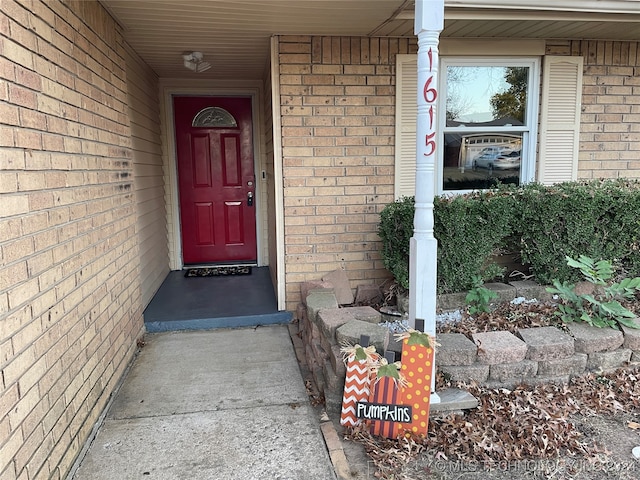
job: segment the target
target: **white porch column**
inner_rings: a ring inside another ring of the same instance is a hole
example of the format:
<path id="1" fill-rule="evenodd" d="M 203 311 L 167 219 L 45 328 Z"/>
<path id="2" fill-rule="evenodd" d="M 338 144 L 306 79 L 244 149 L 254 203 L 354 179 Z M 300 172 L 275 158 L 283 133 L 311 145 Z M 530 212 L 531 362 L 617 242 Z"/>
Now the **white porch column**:
<path id="1" fill-rule="evenodd" d="M 417 108 L 417 136 L 414 233 L 410 245 L 410 289 L 409 322 L 414 327 L 416 319 L 424 319 L 424 331 L 435 337 L 436 294 L 437 272 L 437 242 L 434 236 L 433 202 L 435 194 L 435 174 L 437 135 L 437 117 L 436 113 L 439 57 L 438 52 L 439 37 L 444 25 L 444 0 L 416 0 L 415 11 L 415 33 L 418 37 L 418 50 L 417 71 L 418 77 Z M 435 364 L 433 364 L 431 403 L 439 403 L 440 399 L 435 390 Z"/>

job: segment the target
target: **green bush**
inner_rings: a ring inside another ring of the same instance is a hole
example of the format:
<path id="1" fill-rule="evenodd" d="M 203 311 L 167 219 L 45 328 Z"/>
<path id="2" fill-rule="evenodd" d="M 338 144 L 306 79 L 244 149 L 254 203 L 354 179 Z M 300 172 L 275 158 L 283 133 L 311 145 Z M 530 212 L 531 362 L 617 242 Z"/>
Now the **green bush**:
<path id="1" fill-rule="evenodd" d="M 468 290 L 474 287 L 474 277 L 479 276 L 486 281 L 497 277 L 501 272 L 493 260 L 495 254 L 502 252 L 520 253 L 523 263 L 528 264 L 536 281 L 542 284 L 551 284 L 553 280 L 572 282 L 579 280 L 579 272 L 567 265 L 565 258 L 583 255 L 596 259 L 610 259 L 617 270 L 624 276 L 640 276 L 640 182 L 625 180 L 597 180 L 586 182 L 572 182 L 549 186 L 530 184 L 518 187 L 506 186 L 469 194 L 434 198 L 434 235 L 438 241 L 438 293 L 446 293 Z M 406 197 L 386 206 L 382 212 L 379 233 L 383 242 L 382 256 L 384 264 L 402 288 L 409 289 L 409 242 L 413 232 L 414 198 Z"/>
<path id="2" fill-rule="evenodd" d="M 506 243 L 512 232 L 513 197 L 504 194 L 507 190 L 493 190 L 448 197 L 437 197 L 434 202 L 434 235 L 438 241 L 438 293 L 448 293 L 468 290 L 476 285 L 476 277 L 480 276 L 484 281 L 494 279 L 502 274 L 502 270 L 492 259 Z"/>
<path id="3" fill-rule="evenodd" d="M 491 192 L 482 192 L 473 194 L 451 197 L 437 197 L 434 202 L 434 234 L 438 242 L 438 293 L 447 293 L 465 290 L 474 286 L 478 275 L 484 280 L 490 280 L 501 274 L 501 268 L 490 260 L 511 233 L 511 216 L 513 197 L 506 195 L 497 195 Z M 385 266 L 392 274 L 399 285 L 408 291 L 409 285 L 409 245 L 413 232 L 413 223 L 415 204 L 413 197 L 405 197 L 386 206 L 381 213 L 381 221 L 379 227 L 379 234 L 383 242 L 382 258 Z"/>
<path id="4" fill-rule="evenodd" d="M 614 270 L 611 262 L 604 260 L 597 261 L 585 256 L 580 256 L 578 260 L 568 257 L 566 259 L 569 266 L 580 270 L 585 280 L 593 285 L 593 294 L 577 294 L 574 286 L 565 282 L 553 281 L 553 287 L 547 287 L 548 292 L 558 295 L 562 300 L 556 313 L 566 324 L 574 321 L 587 323 L 592 326 L 602 328 L 606 327 L 617 328 L 619 324 L 631 328 L 640 328 L 634 321 L 636 315 L 621 304 L 618 299 L 632 300 L 640 289 L 640 277 L 626 278 L 616 283 L 611 282 Z"/>
<path id="5" fill-rule="evenodd" d="M 640 207 L 640 183 L 623 180 L 598 180 L 586 182 L 573 182 L 544 187 L 537 184 L 528 185 L 519 191 L 518 212 L 519 219 L 516 225 L 520 242 L 519 248 L 524 262 L 530 263 L 535 279 L 542 284 L 550 284 L 555 279 L 574 283 L 580 279 L 580 272 L 566 264 L 566 256 L 574 258 L 582 255 L 598 260 L 610 259 L 619 271 L 637 275 L 640 271 L 640 218 L 638 214 Z"/>
<path id="6" fill-rule="evenodd" d="M 378 230 L 383 243 L 381 256 L 385 267 L 392 275 L 401 288 L 409 291 L 409 268 L 410 240 L 413 235 L 413 223 L 415 207 L 414 197 L 405 197 L 385 206 L 381 213 L 381 219 Z"/>

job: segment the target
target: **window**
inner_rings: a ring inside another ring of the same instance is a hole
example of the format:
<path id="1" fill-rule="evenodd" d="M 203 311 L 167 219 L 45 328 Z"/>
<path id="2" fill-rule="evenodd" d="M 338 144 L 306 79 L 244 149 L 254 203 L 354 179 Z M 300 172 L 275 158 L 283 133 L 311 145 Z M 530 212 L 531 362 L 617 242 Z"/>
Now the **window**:
<path id="1" fill-rule="evenodd" d="M 192 121 L 192 127 L 202 127 L 206 128 L 219 127 L 228 127 L 233 128 L 237 127 L 237 123 L 234 117 L 226 110 L 220 107 L 207 107 L 196 114 L 196 115 Z"/>
<path id="2" fill-rule="evenodd" d="M 440 70 L 440 143 L 438 174 L 438 192 L 468 191 L 492 187 L 499 183 L 516 185 L 533 180 L 535 169 L 535 145 L 537 118 L 539 68 L 537 59 L 487 58 L 466 59 L 456 58 L 442 58 Z"/>
<path id="3" fill-rule="evenodd" d="M 441 56 L 439 98 L 445 100 L 438 106 L 439 118 L 439 160 L 436 166 L 436 193 L 466 191 L 472 188 L 471 179 L 476 178 L 481 188 L 490 178 L 521 183 L 534 180 L 546 184 L 575 180 L 577 176 L 581 104 L 583 59 L 576 56 L 542 56 L 543 50 L 540 55 L 524 58 L 507 55 L 492 58 L 467 56 Z M 417 76 L 417 56 L 413 54 L 396 56 L 397 86 L 396 90 L 395 175 L 394 193 L 396 198 L 415 195 L 416 156 Z M 498 100 L 506 98 L 512 85 L 504 78 L 510 69 L 520 69 L 512 73 L 526 73 L 526 89 L 520 90 L 523 95 L 516 112 L 521 113 L 522 121 L 495 120 L 490 98 L 495 97 L 494 103 L 499 106 Z M 495 162 L 489 169 L 489 159 L 502 153 L 511 158 L 497 168 Z M 475 95 L 484 98 L 484 107 L 471 108 L 471 100 Z M 538 58 L 544 58 L 541 76 Z M 538 121 L 540 126 L 539 142 L 536 146 Z M 452 81 L 447 89 L 448 72 Z M 538 86 L 541 82 L 542 88 L 539 99 Z M 473 114 L 485 111 L 484 117 Z M 539 119 L 537 115 L 538 104 L 541 108 Z M 486 85 L 480 90 L 480 81 Z M 515 44 L 513 49 L 524 48 Z M 446 98 L 450 99 L 447 109 Z"/>

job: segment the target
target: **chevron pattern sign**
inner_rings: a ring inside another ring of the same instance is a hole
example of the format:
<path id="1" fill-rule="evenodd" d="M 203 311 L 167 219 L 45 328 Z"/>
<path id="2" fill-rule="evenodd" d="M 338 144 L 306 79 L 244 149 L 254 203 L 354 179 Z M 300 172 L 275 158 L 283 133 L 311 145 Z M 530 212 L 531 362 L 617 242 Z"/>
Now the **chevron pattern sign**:
<path id="1" fill-rule="evenodd" d="M 358 402 L 367 401 L 370 393 L 370 364 L 377 359 L 378 355 L 375 352 L 375 347 L 370 347 L 364 348 L 359 345 L 342 349 L 346 359 L 346 373 L 340 421 L 341 425 L 353 427 L 359 424 L 362 421 L 356 417 L 356 410 Z"/>

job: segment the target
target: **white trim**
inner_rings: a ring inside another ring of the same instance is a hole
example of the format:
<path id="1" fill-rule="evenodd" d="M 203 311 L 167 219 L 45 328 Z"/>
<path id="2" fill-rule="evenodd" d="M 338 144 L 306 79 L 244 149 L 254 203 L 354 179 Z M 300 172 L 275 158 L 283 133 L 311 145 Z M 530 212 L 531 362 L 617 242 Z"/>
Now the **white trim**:
<path id="1" fill-rule="evenodd" d="M 175 134 L 175 127 L 173 117 L 173 104 L 172 99 L 174 95 L 215 96 L 252 96 L 252 110 L 254 153 L 254 171 L 258 180 L 262 150 L 261 142 L 263 126 L 260 121 L 262 108 L 260 101 L 262 97 L 262 86 L 257 82 L 246 82 L 238 86 L 233 86 L 236 82 L 187 81 L 179 79 L 165 79 L 160 81 L 160 94 L 164 112 L 162 112 L 163 127 L 162 131 L 163 139 L 162 146 L 165 160 L 163 167 L 169 180 L 166 186 L 167 207 L 167 223 L 170 245 L 173 244 L 174 248 L 170 248 L 169 261 L 171 270 L 179 270 L 183 268 L 182 249 L 179 221 L 180 217 L 179 206 Z M 259 266 L 267 265 L 262 251 L 263 241 L 262 234 L 262 223 L 267 220 L 262 217 L 260 209 L 256 209 L 256 236 L 257 262 Z M 256 181 L 256 197 L 261 199 L 261 182 Z"/>
<path id="2" fill-rule="evenodd" d="M 583 12 L 600 13 L 640 13 L 640 2 L 624 0 L 502 0 L 498 1 L 474 0 L 445 0 L 445 8 L 467 8 L 490 9 L 507 10 L 511 9 L 520 10 L 538 10 Z M 445 10 L 445 18 L 449 18 Z"/>
<path id="3" fill-rule="evenodd" d="M 277 305 L 279 311 L 286 310 L 286 286 L 285 253 L 284 202 L 282 142 L 282 130 L 280 110 L 279 50 L 278 37 L 271 37 L 270 41 L 271 65 L 270 73 L 271 77 L 271 92 L 273 140 L 274 196 L 276 244 Z"/>

